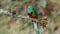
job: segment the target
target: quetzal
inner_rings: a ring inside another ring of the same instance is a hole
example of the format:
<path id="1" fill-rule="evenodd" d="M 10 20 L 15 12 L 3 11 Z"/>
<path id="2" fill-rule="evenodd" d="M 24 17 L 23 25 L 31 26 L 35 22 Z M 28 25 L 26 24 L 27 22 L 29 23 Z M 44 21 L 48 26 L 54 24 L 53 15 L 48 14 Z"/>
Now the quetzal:
<path id="1" fill-rule="evenodd" d="M 27 9 L 27 13 L 30 18 L 38 19 L 38 15 L 36 11 L 32 5 L 29 5 Z M 32 19 L 34 26 L 35 31 L 36 29 L 36 34 L 40 34 L 40 33 L 37 22 L 33 20 Z"/>

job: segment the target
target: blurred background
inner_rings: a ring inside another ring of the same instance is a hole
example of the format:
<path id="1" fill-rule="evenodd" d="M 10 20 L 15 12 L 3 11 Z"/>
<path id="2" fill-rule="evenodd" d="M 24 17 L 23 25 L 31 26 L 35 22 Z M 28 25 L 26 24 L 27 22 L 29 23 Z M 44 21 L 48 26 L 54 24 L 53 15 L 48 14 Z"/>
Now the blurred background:
<path id="1" fill-rule="evenodd" d="M 47 30 L 44 30 L 42 27 L 42 26 L 39 25 L 40 28 L 41 34 L 60 34 L 60 0 L 0 0 L 0 34 L 36 34 L 35 30 L 34 30 L 32 21 L 30 19 L 26 19 L 26 18 L 18 18 L 17 16 L 22 15 L 23 12 L 24 11 L 24 8 L 27 5 L 23 3 L 29 2 L 29 1 L 33 2 L 33 4 L 36 4 L 37 3 L 37 7 L 39 9 L 40 7 L 44 7 L 45 9 L 46 7 L 49 8 L 49 11 L 48 12 L 50 11 L 51 13 L 48 13 L 52 15 L 49 15 L 49 17 L 48 17 L 48 23 L 46 27 L 47 27 Z M 24 16 L 28 17 L 27 15 Z M 48 4 L 48 7 L 47 7 L 47 4 Z M 50 9 L 50 8 L 52 8 Z M 52 6 L 53 5 L 53 6 Z M 48 9 L 47 10 L 48 10 Z M 53 10 L 52 9 L 53 9 Z"/>

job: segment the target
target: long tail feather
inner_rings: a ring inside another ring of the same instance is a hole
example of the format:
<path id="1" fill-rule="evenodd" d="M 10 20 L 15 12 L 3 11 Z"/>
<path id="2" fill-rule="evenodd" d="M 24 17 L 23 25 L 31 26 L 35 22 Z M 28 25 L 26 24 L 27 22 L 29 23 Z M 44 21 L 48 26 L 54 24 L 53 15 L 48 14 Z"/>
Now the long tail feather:
<path id="1" fill-rule="evenodd" d="M 36 34 L 41 34 L 40 30 L 37 23 L 33 23 L 34 25 L 34 29 L 36 30 Z"/>

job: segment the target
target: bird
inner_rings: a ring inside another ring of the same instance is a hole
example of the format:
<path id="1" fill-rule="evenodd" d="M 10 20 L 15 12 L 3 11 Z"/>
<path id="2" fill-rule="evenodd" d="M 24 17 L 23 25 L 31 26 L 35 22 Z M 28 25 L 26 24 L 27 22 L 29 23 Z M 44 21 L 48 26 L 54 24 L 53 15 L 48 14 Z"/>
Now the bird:
<path id="1" fill-rule="evenodd" d="M 36 10 L 35 10 L 33 5 L 29 5 L 27 9 L 27 16 L 28 14 L 29 18 L 38 19 L 38 15 Z M 38 22 L 37 22 L 34 20 L 32 20 L 34 25 L 34 29 L 36 30 L 36 34 L 40 34 L 39 27 L 38 26 Z"/>

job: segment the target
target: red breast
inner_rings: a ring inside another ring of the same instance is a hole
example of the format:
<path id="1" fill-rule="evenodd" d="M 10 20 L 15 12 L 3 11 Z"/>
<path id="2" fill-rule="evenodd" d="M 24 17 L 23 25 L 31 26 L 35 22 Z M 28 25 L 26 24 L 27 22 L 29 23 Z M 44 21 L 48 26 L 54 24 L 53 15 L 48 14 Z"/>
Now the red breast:
<path id="1" fill-rule="evenodd" d="M 30 18 L 34 18 L 36 17 L 32 16 L 32 14 L 28 14 L 28 15 Z"/>

